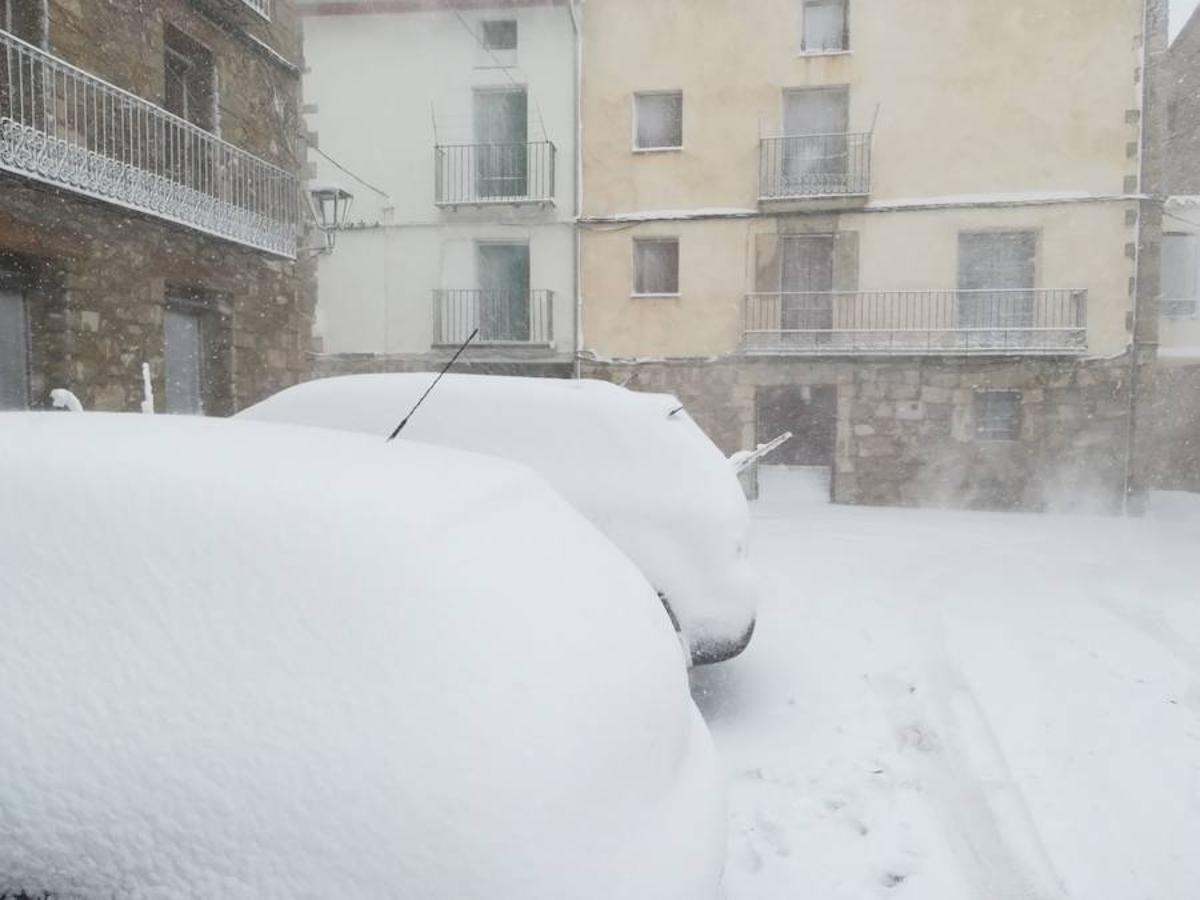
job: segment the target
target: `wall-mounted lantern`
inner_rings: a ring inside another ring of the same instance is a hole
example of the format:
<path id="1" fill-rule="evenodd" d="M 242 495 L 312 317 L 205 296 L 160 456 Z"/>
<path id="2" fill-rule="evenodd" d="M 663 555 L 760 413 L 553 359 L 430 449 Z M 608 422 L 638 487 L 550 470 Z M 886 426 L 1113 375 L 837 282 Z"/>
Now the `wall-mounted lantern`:
<path id="1" fill-rule="evenodd" d="M 348 220 L 348 215 L 354 199 L 353 194 L 337 184 L 320 182 L 311 182 L 307 187 L 306 195 L 313 221 L 317 229 L 324 235 L 325 241 L 323 246 L 308 248 L 318 253 L 327 253 L 333 251 L 335 232 L 345 226 Z"/>

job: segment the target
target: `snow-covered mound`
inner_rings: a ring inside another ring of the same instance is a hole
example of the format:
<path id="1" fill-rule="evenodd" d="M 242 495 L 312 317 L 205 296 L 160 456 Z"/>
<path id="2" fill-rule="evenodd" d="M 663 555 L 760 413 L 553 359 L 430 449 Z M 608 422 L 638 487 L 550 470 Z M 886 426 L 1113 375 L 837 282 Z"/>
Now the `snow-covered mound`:
<path id="1" fill-rule="evenodd" d="M 401 434 L 406 441 L 421 441 L 486 453 L 518 461 L 535 469 L 636 562 L 654 586 L 666 597 L 698 664 L 728 658 L 744 648 L 754 623 L 755 584 L 747 558 L 748 508 L 731 465 L 671 395 L 636 393 L 605 382 L 451 374 L 444 377 Z M 381 374 L 323 379 L 292 387 L 239 414 L 244 418 L 344 429 L 386 437 L 432 383 L 431 374 Z"/>
<path id="2" fill-rule="evenodd" d="M 713 897 L 723 854 L 723 807 L 709 735 L 690 699 L 675 636 L 647 581 L 626 558 L 536 476 L 513 464 L 413 443 L 385 448 L 382 441 L 329 431 L 174 417 L 0 413 L 0 892 L 97 897 L 391 897 L 427 900 L 588 900 Z"/>

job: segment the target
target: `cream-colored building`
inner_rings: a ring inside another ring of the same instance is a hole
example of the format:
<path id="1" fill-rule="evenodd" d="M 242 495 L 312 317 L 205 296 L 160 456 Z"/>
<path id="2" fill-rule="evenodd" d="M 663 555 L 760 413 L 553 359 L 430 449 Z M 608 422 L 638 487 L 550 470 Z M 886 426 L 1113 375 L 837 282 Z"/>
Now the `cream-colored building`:
<path id="1" fill-rule="evenodd" d="M 580 240 L 584 371 L 646 388 L 675 390 L 725 450 L 747 447 L 787 429 L 797 434 L 777 459 L 831 467 L 834 499 L 856 502 L 960 502 L 1046 508 L 1071 495 L 1115 506 L 1131 486 L 1128 430 L 1140 375 L 1132 354 L 1139 302 L 1158 290 L 1146 257 L 1158 251 L 1157 219 L 1148 196 L 1157 146 L 1147 111 L 1147 47 L 1164 38 L 1166 17 L 1158 0 L 1090 0 L 1086 3 L 913 0 L 590 0 L 584 6 L 582 99 L 583 195 Z"/>

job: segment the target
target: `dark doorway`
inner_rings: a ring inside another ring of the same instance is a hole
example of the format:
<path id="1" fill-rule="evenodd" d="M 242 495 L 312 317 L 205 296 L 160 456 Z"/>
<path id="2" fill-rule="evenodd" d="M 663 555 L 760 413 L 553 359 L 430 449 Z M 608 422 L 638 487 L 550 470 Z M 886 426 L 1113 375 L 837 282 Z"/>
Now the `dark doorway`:
<path id="1" fill-rule="evenodd" d="M 810 386 L 785 385 L 758 388 L 756 395 L 757 442 L 766 442 L 787 431 L 793 432 L 790 440 L 764 460 L 765 465 L 832 466 L 834 452 L 836 412 L 836 388 L 830 385 Z"/>

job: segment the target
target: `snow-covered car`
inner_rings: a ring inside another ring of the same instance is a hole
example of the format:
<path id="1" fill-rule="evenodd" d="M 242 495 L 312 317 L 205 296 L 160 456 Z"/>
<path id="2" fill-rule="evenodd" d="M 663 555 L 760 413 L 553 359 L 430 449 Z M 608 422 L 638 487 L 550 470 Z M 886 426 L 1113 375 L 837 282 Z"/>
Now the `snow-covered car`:
<path id="1" fill-rule="evenodd" d="M 603 381 L 446 374 L 403 430 L 401 438 L 485 453 L 517 461 L 536 470 L 638 565 L 659 593 L 675 621 L 694 665 L 717 662 L 739 654 L 751 638 L 755 620 L 755 582 L 748 559 L 749 510 L 734 468 L 671 395 L 634 392 Z M 431 374 L 378 374 L 319 379 L 289 388 L 240 413 L 242 418 L 344 429 L 387 437 L 432 383 Z"/>
<path id="2" fill-rule="evenodd" d="M 0 424 L 0 895 L 112 897 L 403 897 L 427 900 L 589 900 L 714 897 L 725 849 L 723 796 L 710 738 L 691 697 L 675 634 L 640 571 L 535 473 L 501 460 L 414 443 L 393 447 L 362 435 L 225 420 L 97 414 L 3 413 Z"/>

